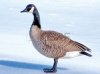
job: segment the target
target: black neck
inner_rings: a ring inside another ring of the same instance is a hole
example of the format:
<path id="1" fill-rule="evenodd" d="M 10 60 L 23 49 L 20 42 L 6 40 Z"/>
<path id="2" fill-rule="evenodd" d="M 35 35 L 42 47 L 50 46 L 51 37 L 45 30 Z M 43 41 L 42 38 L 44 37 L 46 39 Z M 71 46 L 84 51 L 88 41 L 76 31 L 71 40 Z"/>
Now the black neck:
<path id="1" fill-rule="evenodd" d="M 35 25 L 39 28 L 41 28 L 40 21 L 40 17 L 37 9 L 35 9 L 33 13 L 34 17 L 34 21 L 33 21 L 32 25 Z"/>

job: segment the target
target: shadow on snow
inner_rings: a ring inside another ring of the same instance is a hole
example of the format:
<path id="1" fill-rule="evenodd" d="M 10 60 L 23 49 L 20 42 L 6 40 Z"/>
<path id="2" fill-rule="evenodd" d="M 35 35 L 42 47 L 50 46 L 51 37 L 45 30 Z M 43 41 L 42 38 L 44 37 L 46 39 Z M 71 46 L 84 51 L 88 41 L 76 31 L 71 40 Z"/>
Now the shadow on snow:
<path id="1" fill-rule="evenodd" d="M 44 68 L 50 68 L 52 66 L 38 64 L 29 63 L 21 62 L 13 61 L 9 61 L 5 60 L 7 61 L 3 60 L 0 60 L 0 65 L 6 66 L 10 67 L 17 68 L 29 69 L 38 70 L 42 70 Z M 58 67 L 58 69 L 62 70 L 66 70 L 66 68 L 62 68 Z"/>

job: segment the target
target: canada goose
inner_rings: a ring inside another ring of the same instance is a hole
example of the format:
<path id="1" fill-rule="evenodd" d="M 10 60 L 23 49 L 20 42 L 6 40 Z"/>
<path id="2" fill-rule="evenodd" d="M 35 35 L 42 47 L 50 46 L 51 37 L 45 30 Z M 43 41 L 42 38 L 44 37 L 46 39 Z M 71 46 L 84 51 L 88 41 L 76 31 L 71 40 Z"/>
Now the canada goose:
<path id="1" fill-rule="evenodd" d="M 30 4 L 28 5 L 27 5 L 25 9 L 22 11 L 21 10 L 21 14 L 23 12 L 29 12 L 33 14 L 34 18 L 34 19 L 29 32 L 31 40 L 34 46 L 39 52 L 45 56 L 49 57 L 50 58 L 54 58 L 54 63 L 52 68 L 50 69 L 44 69 L 44 72 L 48 73 L 51 72 L 56 72 L 57 70 L 57 65 L 58 59 L 64 57 L 66 54 L 67 56 L 65 57 L 72 57 L 80 55 L 80 54 L 85 55 L 90 57 L 93 56 L 85 51 L 89 51 L 90 53 L 91 49 L 90 49 L 84 45 L 78 42 L 72 40 L 68 37 L 60 33 L 53 31 L 45 31 L 41 29 L 41 26 L 39 13 L 35 5 L 34 4 Z"/>

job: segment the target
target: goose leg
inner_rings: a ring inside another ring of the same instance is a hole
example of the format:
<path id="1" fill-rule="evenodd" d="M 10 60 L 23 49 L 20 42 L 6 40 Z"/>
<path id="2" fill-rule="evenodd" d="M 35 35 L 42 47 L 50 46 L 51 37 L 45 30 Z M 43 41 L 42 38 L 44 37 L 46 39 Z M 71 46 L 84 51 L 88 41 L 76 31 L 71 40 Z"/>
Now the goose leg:
<path id="1" fill-rule="evenodd" d="M 43 69 L 44 71 L 44 72 L 48 73 L 52 73 L 57 72 L 57 67 L 58 59 L 54 59 L 54 63 L 52 68 L 50 69 L 45 68 L 47 69 Z"/>

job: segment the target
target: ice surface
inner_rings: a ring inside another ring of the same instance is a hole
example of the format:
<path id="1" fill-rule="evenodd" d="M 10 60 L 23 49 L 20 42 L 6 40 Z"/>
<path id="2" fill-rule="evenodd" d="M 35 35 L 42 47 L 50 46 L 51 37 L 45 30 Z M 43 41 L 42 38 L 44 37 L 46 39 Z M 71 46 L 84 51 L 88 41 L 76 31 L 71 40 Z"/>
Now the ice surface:
<path id="1" fill-rule="evenodd" d="M 92 49 L 92 53 L 93 57 L 90 58 L 85 56 L 82 56 L 70 59 L 60 59 L 58 65 L 58 72 L 55 74 L 100 74 L 100 28 L 100 1 L 98 0 L 73 0 L 48 0 L 9 0 L 9 2 L 5 1 L 7 0 L 3 0 L 1 1 L 0 2 L 0 74 L 46 74 L 41 70 L 44 68 L 48 67 L 52 67 L 53 61 L 53 59 L 51 59 L 47 58 L 36 51 L 32 44 L 28 35 L 31 23 L 32 23 L 33 17 L 31 14 L 21 14 L 20 11 L 24 9 L 26 5 L 30 3 L 34 3 L 37 7 L 40 13 L 41 19 L 42 28 L 46 30 L 54 30 L 63 33 L 63 34 L 68 33 L 69 33 L 68 36 L 72 39 L 82 43 Z"/>

